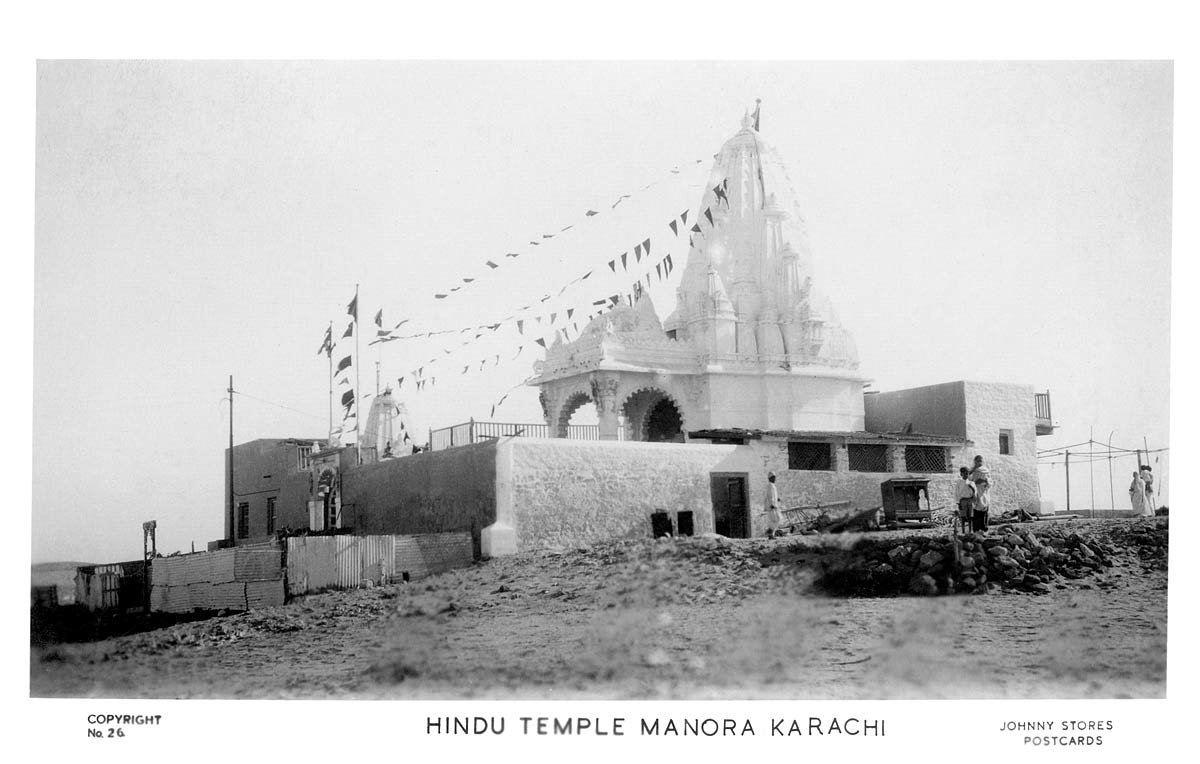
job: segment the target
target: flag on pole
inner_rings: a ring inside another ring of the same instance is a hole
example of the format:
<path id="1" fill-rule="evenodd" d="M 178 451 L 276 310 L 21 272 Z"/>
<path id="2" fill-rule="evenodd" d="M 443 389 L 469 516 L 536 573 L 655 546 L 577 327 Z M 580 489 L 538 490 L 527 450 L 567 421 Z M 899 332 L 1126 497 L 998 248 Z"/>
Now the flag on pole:
<path id="1" fill-rule="evenodd" d="M 357 294 L 355 296 L 348 305 L 348 316 L 349 314 L 356 323 L 357 319 L 357 301 L 358 297 Z"/>
<path id="2" fill-rule="evenodd" d="M 343 395 L 341 399 L 341 403 L 344 407 L 348 407 L 353 404 L 355 396 L 353 390 L 347 390 Z"/>
<path id="3" fill-rule="evenodd" d="M 374 322 L 378 327 L 382 328 L 382 309 L 380 309 L 375 316 Z"/>
<path id="4" fill-rule="evenodd" d="M 332 351 L 332 331 L 331 327 L 328 327 L 324 336 L 324 339 L 322 344 L 318 351 L 318 355 L 324 353 L 328 356 L 330 356 Z"/>
<path id="5" fill-rule="evenodd" d="M 342 338 L 345 338 L 353 336 L 353 330 L 354 324 L 352 321 L 347 327 L 342 336 Z"/>
<path id="6" fill-rule="evenodd" d="M 352 365 L 352 356 L 348 355 L 339 361 L 336 369 L 335 374 L 339 374 L 345 369 Z"/>

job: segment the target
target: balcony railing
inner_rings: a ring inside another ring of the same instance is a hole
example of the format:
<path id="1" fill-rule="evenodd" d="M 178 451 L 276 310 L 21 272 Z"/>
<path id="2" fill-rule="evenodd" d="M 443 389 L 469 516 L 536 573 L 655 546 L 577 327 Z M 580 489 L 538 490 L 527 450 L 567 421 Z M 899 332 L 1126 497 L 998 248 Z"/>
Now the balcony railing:
<path id="1" fill-rule="evenodd" d="M 486 422 L 471 420 L 471 421 L 431 431 L 430 436 L 430 448 L 435 451 L 505 437 L 552 438 L 549 426 L 544 424 Z M 566 438 L 577 440 L 600 440 L 599 425 L 568 425 Z"/>
<path id="2" fill-rule="evenodd" d="M 1037 435 L 1043 435 L 1052 434 L 1054 430 L 1054 426 L 1051 414 L 1051 405 L 1049 391 L 1042 393 L 1035 393 L 1035 417 L 1036 431 Z"/>

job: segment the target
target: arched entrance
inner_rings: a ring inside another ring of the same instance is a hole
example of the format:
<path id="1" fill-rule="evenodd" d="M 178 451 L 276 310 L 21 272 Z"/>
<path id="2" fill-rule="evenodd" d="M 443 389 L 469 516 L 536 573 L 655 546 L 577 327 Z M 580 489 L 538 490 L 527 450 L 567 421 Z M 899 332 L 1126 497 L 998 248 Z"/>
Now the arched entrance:
<path id="1" fill-rule="evenodd" d="M 623 408 L 626 425 L 626 439 L 645 442 L 684 442 L 682 413 L 674 401 L 663 391 L 656 389 L 643 389 L 636 392 L 627 399 Z"/>
<path id="2" fill-rule="evenodd" d="M 682 417 L 675 405 L 670 399 L 664 397 L 651 408 L 646 418 L 645 429 L 645 440 L 649 442 L 683 442 Z"/>
<path id="3" fill-rule="evenodd" d="M 593 403 L 592 397 L 585 392 L 576 392 L 570 396 L 561 408 L 552 436 L 558 438 L 567 438 L 568 430 L 572 417 L 580 408 Z"/>

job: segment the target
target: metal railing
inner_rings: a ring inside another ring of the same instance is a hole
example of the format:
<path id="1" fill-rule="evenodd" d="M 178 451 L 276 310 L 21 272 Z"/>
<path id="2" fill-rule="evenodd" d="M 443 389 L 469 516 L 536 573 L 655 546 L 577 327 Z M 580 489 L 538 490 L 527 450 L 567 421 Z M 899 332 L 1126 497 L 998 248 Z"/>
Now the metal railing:
<path id="1" fill-rule="evenodd" d="M 552 438 L 549 426 L 545 424 L 487 422 L 471 420 L 470 421 L 448 427 L 430 431 L 430 450 L 440 450 L 505 437 Z M 568 425 L 566 435 L 567 439 L 580 440 L 600 440 L 599 425 Z"/>
<path id="2" fill-rule="evenodd" d="M 1050 395 L 1048 391 L 1044 393 L 1035 393 L 1035 418 L 1041 420 L 1052 421 L 1051 412 Z"/>

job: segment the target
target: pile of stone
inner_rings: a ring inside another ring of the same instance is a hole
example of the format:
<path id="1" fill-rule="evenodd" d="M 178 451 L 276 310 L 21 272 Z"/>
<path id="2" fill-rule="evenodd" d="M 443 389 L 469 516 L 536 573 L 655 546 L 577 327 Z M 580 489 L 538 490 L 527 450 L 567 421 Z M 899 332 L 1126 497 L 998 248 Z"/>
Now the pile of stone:
<path id="1" fill-rule="evenodd" d="M 1037 594 L 1048 593 L 1053 585 L 1064 586 L 1064 580 L 1080 579 L 1112 565 L 1116 551 L 1112 545 L 1096 537 L 1085 538 L 1068 528 L 1052 526 L 1042 529 L 1004 525 L 982 533 L 969 533 L 961 536 L 929 535 L 882 539 L 863 538 L 842 560 L 830 566 L 816 582 L 819 587 L 833 594 L 856 596 L 883 596 L 905 594 L 924 596 L 960 593 L 984 593 L 998 587 Z"/>

